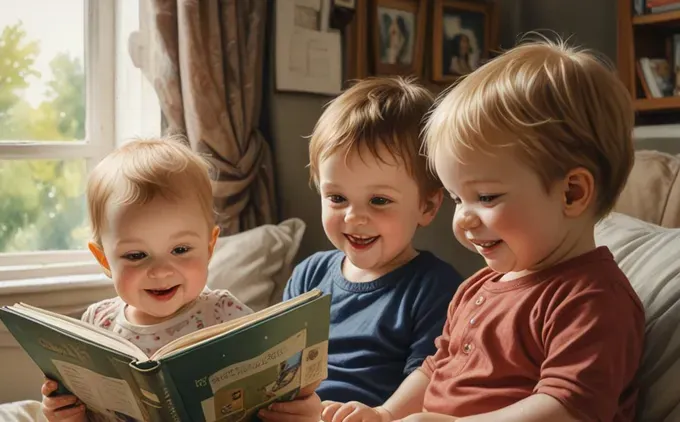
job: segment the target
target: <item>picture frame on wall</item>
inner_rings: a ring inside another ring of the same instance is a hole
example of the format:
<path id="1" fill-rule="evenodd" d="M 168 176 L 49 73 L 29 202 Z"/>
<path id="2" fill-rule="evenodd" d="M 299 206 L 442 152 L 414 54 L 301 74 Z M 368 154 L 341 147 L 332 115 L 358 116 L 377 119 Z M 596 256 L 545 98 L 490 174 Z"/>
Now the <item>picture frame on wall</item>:
<path id="1" fill-rule="evenodd" d="M 412 75 L 420 77 L 423 69 L 423 59 L 427 6 L 427 2 L 418 0 L 372 0 L 371 5 L 372 32 L 373 43 L 372 60 L 373 74 L 378 75 L 398 75 L 407 76 Z"/>
<path id="2" fill-rule="evenodd" d="M 468 1 L 446 0 L 435 0 L 432 19 L 433 26 L 432 51 L 432 79 L 436 82 L 451 82 L 479 67 L 489 56 L 490 46 L 494 32 L 492 28 L 493 20 L 494 4 Z"/>

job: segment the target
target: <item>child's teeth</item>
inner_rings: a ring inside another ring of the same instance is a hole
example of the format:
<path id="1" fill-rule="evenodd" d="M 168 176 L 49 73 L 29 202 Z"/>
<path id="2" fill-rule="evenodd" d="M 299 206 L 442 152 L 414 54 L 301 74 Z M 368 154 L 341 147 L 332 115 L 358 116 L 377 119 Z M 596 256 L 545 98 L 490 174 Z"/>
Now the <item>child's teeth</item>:
<path id="1" fill-rule="evenodd" d="M 376 238 L 374 237 L 363 237 L 351 236 L 352 235 L 349 236 L 352 241 L 352 242 L 360 244 L 367 244 L 371 242 Z"/>

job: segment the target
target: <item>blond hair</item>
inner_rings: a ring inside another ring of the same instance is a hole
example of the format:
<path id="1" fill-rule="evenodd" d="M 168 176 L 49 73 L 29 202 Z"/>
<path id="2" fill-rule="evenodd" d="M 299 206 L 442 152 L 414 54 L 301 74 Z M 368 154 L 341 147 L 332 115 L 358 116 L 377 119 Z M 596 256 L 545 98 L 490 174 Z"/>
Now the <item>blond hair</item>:
<path id="1" fill-rule="evenodd" d="M 583 167 L 593 174 L 596 190 L 595 215 L 599 218 L 607 214 L 613 207 L 630 173 L 634 157 L 632 134 L 634 115 L 631 98 L 626 88 L 610 69 L 591 52 L 567 46 L 564 42 L 542 41 L 521 44 L 479 68 L 452 88 L 439 102 L 426 127 L 426 148 L 430 161 L 444 149 L 461 161 L 465 149 L 496 153 L 499 148 L 510 147 L 541 177 L 546 189 L 574 168 Z"/>
<path id="2" fill-rule="evenodd" d="M 127 142 L 105 157 L 91 172 L 87 184 L 87 202 L 94 242 L 101 247 L 101 235 L 106 226 L 107 207 L 113 204 L 126 206 L 131 205 L 140 205 L 150 202 L 159 195 L 165 198 L 174 200 L 190 196 L 192 200 L 197 200 L 200 204 L 210 228 L 214 225 L 213 201 L 208 164 L 204 159 L 196 154 L 177 137 L 166 137 L 153 139 L 136 139 Z"/>
<path id="3" fill-rule="evenodd" d="M 418 184 L 421 194 L 428 195 L 442 187 L 440 181 L 428 171 L 426 158 L 420 154 L 422 143 L 421 132 L 424 124 L 423 119 L 433 104 L 433 97 L 430 92 L 410 79 L 397 78 L 371 78 L 360 81 L 329 103 L 314 128 L 309 146 L 310 170 L 310 180 L 318 189 L 319 164 L 339 151 L 347 155 L 353 152 L 367 151 L 378 159 L 384 162 L 386 157 L 380 157 L 378 151 L 379 147 L 384 147 L 393 159 L 402 161 L 410 175 Z"/>

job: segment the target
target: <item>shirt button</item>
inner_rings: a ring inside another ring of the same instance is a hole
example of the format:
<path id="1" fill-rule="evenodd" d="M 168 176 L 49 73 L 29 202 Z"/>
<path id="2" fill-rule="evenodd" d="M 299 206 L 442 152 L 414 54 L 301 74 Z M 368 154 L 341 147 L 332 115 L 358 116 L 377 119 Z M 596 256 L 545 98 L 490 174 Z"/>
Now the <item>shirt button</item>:
<path id="1" fill-rule="evenodd" d="M 472 317 L 469 322 L 470 325 L 474 326 L 477 322 L 476 318 L 474 317 Z"/>
<path id="2" fill-rule="evenodd" d="M 470 343 L 466 343 L 463 347 L 463 352 L 466 354 L 470 354 L 473 348 L 473 347 Z"/>
<path id="3" fill-rule="evenodd" d="M 480 296 L 476 299 L 475 303 L 477 306 L 481 305 L 484 301 L 485 300 L 484 296 Z"/>

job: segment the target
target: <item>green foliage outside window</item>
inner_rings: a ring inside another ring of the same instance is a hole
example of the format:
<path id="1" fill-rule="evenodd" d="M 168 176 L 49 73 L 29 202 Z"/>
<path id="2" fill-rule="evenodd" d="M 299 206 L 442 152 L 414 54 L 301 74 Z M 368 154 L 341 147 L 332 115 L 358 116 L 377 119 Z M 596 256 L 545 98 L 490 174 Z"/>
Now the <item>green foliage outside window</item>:
<path id="1" fill-rule="evenodd" d="M 89 232 L 84 200 L 84 180 L 86 172 L 84 160 L 55 160 L 33 159 L 12 160 L 0 158 L 0 253 L 7 252 L 72 249 L 82 249 L 88 240 Z M 41 77 L 35 66 L 35 62 L 40 53 L 39 41 L 32 40 L 19 23 L 4 27 L 0 35 L 0 141 L 70 141 L 85 139 L 85 76 L 81 60 L 66 53 L 58 53 L 50 62 L 51 80 L 47 82 L 43 99 L 36 107 L 23 99 L 21 94 L 30 84 L 32 78 Z"/>

